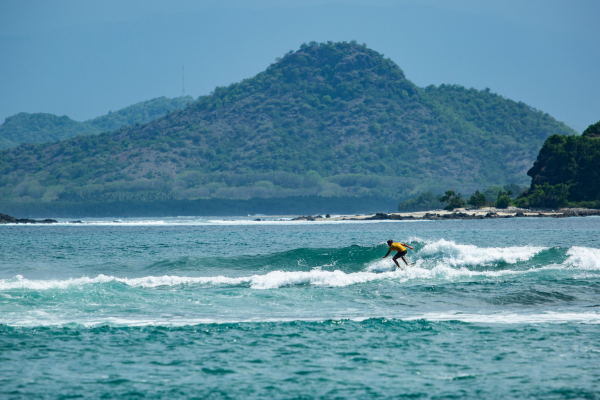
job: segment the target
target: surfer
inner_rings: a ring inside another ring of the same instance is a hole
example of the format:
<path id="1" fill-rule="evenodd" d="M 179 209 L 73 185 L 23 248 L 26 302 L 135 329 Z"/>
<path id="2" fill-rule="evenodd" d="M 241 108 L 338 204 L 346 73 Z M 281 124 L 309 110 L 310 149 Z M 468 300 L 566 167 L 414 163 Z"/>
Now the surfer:
<path id="1" fill-rule="evenodd" d="M 399 264 L 397 260 L 398 258 L 402 258 L 402 259 L 408 267 L 410 265 L 404 257 L 407 253 L 406 247 L 410 248 L 411 250 L 415 249 L 406 244 L 398 242 L 396 243 L 392 240 L 388 240 L 387 243 L 389 247 L 388 253 L 382 258 L 386 258 L 389 255 L 391 251 L 396 251 L 397 253 L 393 258 L 394 263 L 398 266 L 399 269 L 402 269 Z"/>

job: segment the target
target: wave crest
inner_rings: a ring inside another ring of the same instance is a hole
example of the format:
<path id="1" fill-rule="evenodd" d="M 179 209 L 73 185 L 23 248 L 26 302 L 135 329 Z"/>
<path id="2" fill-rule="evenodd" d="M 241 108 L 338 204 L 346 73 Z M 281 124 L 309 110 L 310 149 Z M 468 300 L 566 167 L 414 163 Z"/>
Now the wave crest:
<path id="1" fill-rule="evenodd" d="M 442 261 L 454 267 L 472 265 L 489 265 L 494 263 L 503 262 L 510 264 L 528 260 L 547 248 L 526 246 L 522 247 L 505 247 L 507 248 L 494 247 L 484 248 L 471 245 L 456 244 L 455 242 L 442 239 L 432 243 L 428 243 L 418 252 L 418 256 L 431 257 L 441 256 Z"/>
<path id="2" fill-rule="evenodd" d="M 600 269 L 600 249 L 591 248 L 583 247 L 578 247 L 576 246 L 569 249 L 566 253 L 568 257 L 564 264 L 578 267 L 578 268 L 586 270 L 596 270 Z"/>

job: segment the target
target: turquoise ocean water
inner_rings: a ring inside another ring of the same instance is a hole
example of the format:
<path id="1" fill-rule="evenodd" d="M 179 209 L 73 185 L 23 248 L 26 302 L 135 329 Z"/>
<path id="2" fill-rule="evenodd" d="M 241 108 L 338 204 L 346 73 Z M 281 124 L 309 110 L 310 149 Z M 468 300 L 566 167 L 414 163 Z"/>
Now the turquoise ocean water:
<path id="1" fill-rule="evenodd" d="M 541 398 L 600 398 L 600 218 L 478 220 L 472 221 L 293 222 L 241 219 L 188 218 L 85 220 L 83 224 L 29 225 L 0 225 L 0 399 L 112 398 L 232 398 L 360 398 Z M 416 248 L 407 255 L 416 265 L 404 271 L 394 271 L 391 257 L 382 260 L 388 239 L 405 242 Z"/>

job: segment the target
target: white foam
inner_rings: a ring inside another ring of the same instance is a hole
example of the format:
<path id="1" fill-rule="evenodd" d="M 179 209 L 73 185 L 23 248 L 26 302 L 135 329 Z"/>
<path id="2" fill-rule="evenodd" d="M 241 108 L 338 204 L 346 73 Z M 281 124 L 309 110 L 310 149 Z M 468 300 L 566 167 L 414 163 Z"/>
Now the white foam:
<path id="1" fill-rule="evenodd" d="M 263 275 L 256 275 L 235 278 L 222 276 L 204 277 L 152 276 L 137 278 L 120 278 L 112 276 L 99 275 L 95 278 L 86 277 L 62 280 L 32 280 L 26 279 L 19 275 L 15 279 L 5 280 L 0 280 L 0 290 L 23 289 L 37 290 L 64 289 L 76 286 L 113 282 L 119 282 L 132 287 L 154 288 L 164 286 L 174 286 L 186 284 L 216 284 L 236 285 L 247 283 L 254 289 L 273 289 L 287 286 L 309 284 L 320 286 L 337 287 L 367 282 L 374 280 L 396 277 L 396 273 L 380 274 L 369 272 L 345 273 L 341 271 L 323 271 L 319 269 L 305 272 L 301 271 L 286 272 L 282 271 L 273 271 Z"/>
<path id="2" fill-rule="evenodd" d="M 456 244 L 455 242 L 442 239 L 432 243 L 428 243 L 418 252 L 418 256 L 436 256 L 441 255 L 441 259 L 447 264 L 452 266 L 481 265 L 489 265 L 493 263 L 504 262 L 511 264 L 521 261 L 526 261 L 547 248 L 526 246 L 520 247 L 493 247 L 485 248 L 469 245 Z"/>
<path id="3" fill-rule="evenodd" d="M 251 287 L 254 289 L 271 289 L 295 285 L 310 284 L 318 286 L 337 287 L 347 286 L 360 283 L 364 283 L 376 280 L 393 278 L 399 276 L 393 272 L 378 274 L 371 272 L 367 272 L 345 273 L 339 270 L 331 271 L 323 271 L 315 268 L 314 270 L 305 272 L 294 272 L 274 271 L 264 275 L 254 275 L 251 279 Z"/>
<path id="4" fill-rule="evenodd" d="M 574 266 L 580 269 L 587 270 L 596 270 L 600 269 L 600 249 L 583 247 L 575 247 L 570 248 L 567 252 L 568 257 L 564 264 L 568 266 Z"/>
<path id="5" fill-rule="evenodd" d="M 208 283 L 215 284 L 228 284 L 233 285 L 248 282 L 250 278 L 233 278 L 221 276 L 209 277 L 194 277 L 164 276 L 156 277 L 152 276 L 137 278 L 120 278 L 101 274 L 94 278 L 87 277 L 75 278 L 71 278 L 64 280 L 30 280 L 18 275 L 14 279 L 6 280 L 0 280 L 0 290 L 23 289 L 37 290 L 66 289 L 71 287 L 112 282 L 120 282 L 132 287 L 138 287 L 151 288 L 163 286 L 173 286 L 185 284 L 204 284 Z"/>

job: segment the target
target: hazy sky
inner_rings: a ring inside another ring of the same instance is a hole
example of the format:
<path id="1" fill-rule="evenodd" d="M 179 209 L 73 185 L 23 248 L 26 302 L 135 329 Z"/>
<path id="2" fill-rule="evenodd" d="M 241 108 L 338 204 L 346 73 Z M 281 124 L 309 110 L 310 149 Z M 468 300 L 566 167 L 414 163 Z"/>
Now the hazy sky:
<path id="1" fill-rule="evenodd" d="M 19 112 L 48 112 L 83 121 L 138 102 L 161 96 L 175 97 L 182 94 L 182 68 L 185 64 L 185 93 L 196 97 L 210 93 L 213 89 L 255 75 L 289 50 L 297 50 L 302 42 L 356 40 L 389 57 L 403 69 L 407 77 L 419 86 L 446 83 L 491 90 L 513 100 L 522 101 L 555 117 L 580 131 L 600 118 L 600 0 L 512 0 L 490 1 L 470 0 L 320 1 L 302 0 L 271 1 L 109 0 L 1 0 L 0 5 L 0 121 Z"/>

